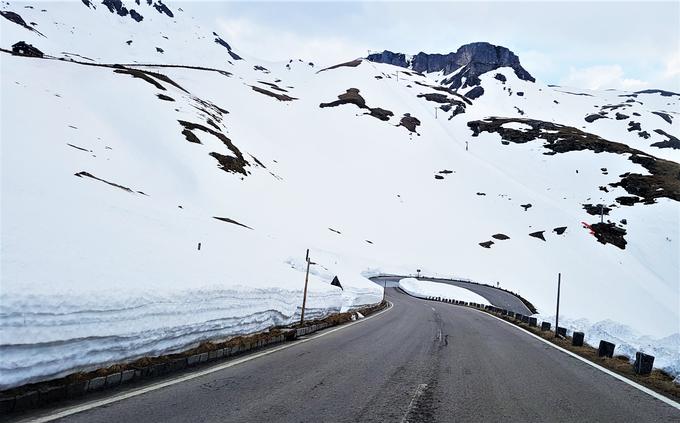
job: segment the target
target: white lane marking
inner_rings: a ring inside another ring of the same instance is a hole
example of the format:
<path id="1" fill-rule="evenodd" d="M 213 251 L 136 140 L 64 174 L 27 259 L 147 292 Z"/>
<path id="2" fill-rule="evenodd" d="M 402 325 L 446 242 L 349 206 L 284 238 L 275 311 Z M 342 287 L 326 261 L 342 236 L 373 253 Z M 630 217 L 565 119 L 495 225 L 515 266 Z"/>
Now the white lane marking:
<path id="1" fill-rule="evenodd" d="M 428 386 L 427 384 L 419 384 L 416 389 L 413 396 L 412 397 L 407 409 L 401 421 L 401 423 L 407 423 L 408 421 L 408 416 L 410 413 L 415 403 L 423 394 L 425 390 Z"/>
<path id="2" fill-rule="evenodd" d="M 528 335 L 533 337 L 542 342 L 556 349 L 565 353 L 578 360 L 603 372 L 639 390 L 675 408 L 680 410 L 680 403 L 674 401 L 654 391 L 631 380 L 614 372 L 588 360 L 570 351 L 550 342 L 507 321 L 491 314 L 472 308 L 471 309 L 494 318 Z"/>
<path id="3" fill-rule="evenodd" d="M 431 307 L 432 311 L 436 311 L 434 307 Z"/>
<path id="4" fill-rule="evenodd" d="M 203 370 L 165 381 L 157 383 L 138 389 L 103 399 L 94 401 L 73 407 L 66 407 L 36 418 L 29 418 L 19 421 L 23 422 L 43 423 L 55 420 L 127 399 L 197 378 L 235 366 L 303 343 L 308 342 L 366 321 L 379 316 L 393 308 L 393 303 L 388 301 L 388 308 L 370 316 L 322 332 L 313 336 L 306 337 L 259 353 L 257 353 Z"/>

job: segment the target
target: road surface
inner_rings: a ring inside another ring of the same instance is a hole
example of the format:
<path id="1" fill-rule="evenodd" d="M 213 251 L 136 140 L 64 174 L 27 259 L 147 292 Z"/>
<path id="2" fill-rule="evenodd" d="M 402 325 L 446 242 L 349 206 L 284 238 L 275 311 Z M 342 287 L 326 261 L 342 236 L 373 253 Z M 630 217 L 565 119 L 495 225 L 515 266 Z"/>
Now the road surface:
<path id="1" fill-rule="evenodd" d="M 535 339 L 518 329 L 474 309 L 413 298 L 394 288 L 388 288 L 387 297 L 394 306 L 384 313 L 348 327 L 229 368 L 66 417 L 63 421 L 88 423 L 105 422 L 469 422 L 559 422 L 563 421 L 612 422 L 651 422 L 680 421 L 678 410 L 610 376 Z M 49 415 L 44 412 L 30 417 Z"/>
<path id="2" fill-rule="evenodd" d="M 467 289 L 474 292 L 488 300 L 491 304 L 497 307 L 525 315 L 534 315 L 518 297 L 506 291 L 490 286 L 461 281 L 455 281 L 447 279 L 425 277 L 421 277 L 420 280 L 430 281 L 447 284 Z M 407 276 L 381 276 L 370 279 L 381 285 L 384 281 L 388 282 L 388 286 L 397 286 L 399 280 Z"/>

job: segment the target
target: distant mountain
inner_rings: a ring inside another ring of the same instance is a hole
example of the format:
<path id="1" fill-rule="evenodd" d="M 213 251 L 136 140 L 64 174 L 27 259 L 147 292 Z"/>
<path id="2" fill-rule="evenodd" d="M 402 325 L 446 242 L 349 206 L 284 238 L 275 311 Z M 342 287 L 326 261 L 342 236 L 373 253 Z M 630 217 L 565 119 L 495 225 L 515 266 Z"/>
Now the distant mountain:
<path id="1" fill-rule="evenodd" d="M 441 72 L 445 75 L 451 75 L 439 82 L 456 90 L 457 89 L 481 85 L 480 75 L 504 67 L 509 67 L 513 69 L 517 77 L 521 80 L 535 82 L 535 78 L 521 66 L 518 56 L 505 47 L 492 45 L 486 42 L 476 42 L 461 46 L 455 53 L 441 54 L 430 54 L 422 52 L 410 57 L 402 53 L 396 53 L 386 50 L 381 53 L 371 54 L 366 58 L 373 62 L 390 64 L 411 69 L 416 72 L 425 73 Z"/>

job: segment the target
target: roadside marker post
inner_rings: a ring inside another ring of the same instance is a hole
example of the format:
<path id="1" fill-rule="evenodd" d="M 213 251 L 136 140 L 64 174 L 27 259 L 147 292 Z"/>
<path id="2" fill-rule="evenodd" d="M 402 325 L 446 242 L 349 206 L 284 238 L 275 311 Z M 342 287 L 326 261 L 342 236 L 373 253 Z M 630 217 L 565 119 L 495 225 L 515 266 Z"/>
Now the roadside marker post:
<path id="1" fill-rule="evenodd" d="M 301 314 L 300 324 L 302 325 L 304 321 L 304 315 L 306 304 L 306 300 L 308 284 L 308 280 L 309 272 L 311 261 L 309 257 L 309 249 L 307 249 L 306 254 L 306 258 L 305 260 L 307 264 L 305 280 L 305 284 L 304 288 L 303 299 Z"/>
<path id="2" fill-rule="evenodd" d="M 383 287 L 384 287 L 383 291 L 383 295 L 382 302 L 384 302 L 386 297 L 386 280 L 383 280 Z"/>
<path id="3" fill-rule="evenodd" d="M 558 338 L 559 336 L 559 324 L 558 326 L 559 318 L 559 313 L 560 293 L 561 277 L 561 273 L 558 273 L 558 277 L 557 298 L 556 318 L 555 327 L 555 337 Z"/>

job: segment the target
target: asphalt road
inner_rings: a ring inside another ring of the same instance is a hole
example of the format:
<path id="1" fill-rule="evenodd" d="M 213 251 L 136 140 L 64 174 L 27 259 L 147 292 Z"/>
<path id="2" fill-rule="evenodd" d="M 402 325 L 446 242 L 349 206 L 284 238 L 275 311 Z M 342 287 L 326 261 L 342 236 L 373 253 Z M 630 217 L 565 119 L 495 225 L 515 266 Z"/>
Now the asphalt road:
<path id="1" fill-rule="evenodd" d="M 226 369 L 67 417 L 62 421 L 75 422 L 491 422 L 651 422 L 680 421 L 680 411 L 533 338 L 520 330 L 473 309 L 416 299 L 389 287 L 387 296 L 394 306 L 382 314 L 357 324 Z"/>
<path id="2" fill-rule="evenodd" d="M 447 279 L 421 277 L 420 280 L 430 281 L 447 284 L 467 289 L 474 292 L 488 300 L 491 304 L 497 307 L 525 315 L 531 315 L 533 314 L 518 297 L 508 292 L 490 286 L 461 281 L 455 281 Z M 379 284 L 385 281 L 389 283 L 387 286 L 396 286 L 399 280 L 407 276 L 383 276 L 370 279 Z"/>

